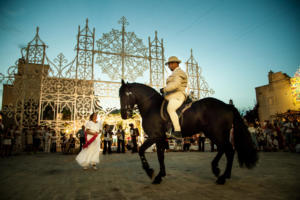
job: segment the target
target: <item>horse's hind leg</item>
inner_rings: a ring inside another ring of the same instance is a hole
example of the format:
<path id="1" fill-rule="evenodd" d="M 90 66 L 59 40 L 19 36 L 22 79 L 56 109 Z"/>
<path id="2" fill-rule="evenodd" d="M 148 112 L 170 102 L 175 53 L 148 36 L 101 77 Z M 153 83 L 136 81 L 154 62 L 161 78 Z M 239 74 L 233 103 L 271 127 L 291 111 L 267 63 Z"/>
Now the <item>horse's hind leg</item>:
<path id="1" fill-rule="evenodd" d="M 232 167 L 234 156 L 234 151 L 231 145 L 232 144 L 227 144 L 225 148 L 225 153 L 227 160 L 226 168 L 223 175 L 219 177 L 218 176 L 217 183 L 220 184 L 225 184 L 226 179 L 230 178 L 231 177 L 231 173 Z"/>
<path id="2" fill-rule="evenodd" d="M 233 163 L 234 157 L 234 153 L 235 153 L 231 145 L 227 145 L 229 146 L 226 148 L 225 154 L 227 158 L 227 163 L 226 168 L 224 174 L 226 179 L 227 177 L 228 179 L 231 178 L 232 165 Z"/>
<path id="3" fill-rule="evenodd" d="M 153 182 L 153 184 L 160 184 L 162 180 L 162 177 L 166 176 L 164 160 L 165 143 L 166 142 L 163 138 L 162 140 L 160 140 L 156 143 L 157 149 L 157 154 L 160 166 L 160 171 L 156 177 L 155 178 Z"/>
<path id="4" fill-rule="evenodd" d="M 217 177 L 219 177 L 220 171 L 219 167 L 218 166 L 219 161 L 221 158 L 224 152 L 223 149 L 219 148 L 221 149 L 218 149 L 218 152 L 216 156 L 213 160 L 211 166 L 212 164 L 212 170 L 213 174 Z"/>
<path id="5" fill-rule="evenodd" d="M 154 170 L 151 168 L 150 168 L 145 156 L 145 152 L 147 148 L 148 149 L 154 142 L 154 139 L 148 138 L 142 145 L 139 149 L 139 154 L 142 164 L 143 168 L 146 172 L 147 174 L 150 178 L 151 179 L 153 178 Z"/>

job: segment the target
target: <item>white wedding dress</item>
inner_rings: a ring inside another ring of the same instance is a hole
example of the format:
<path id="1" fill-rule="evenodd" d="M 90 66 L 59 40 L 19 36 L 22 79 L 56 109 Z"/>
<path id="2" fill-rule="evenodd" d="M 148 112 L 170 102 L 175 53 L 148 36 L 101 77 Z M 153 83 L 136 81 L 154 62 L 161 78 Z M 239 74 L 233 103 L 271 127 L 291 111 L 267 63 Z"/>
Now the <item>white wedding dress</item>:
<path id="1" fill-rule="evenodd" d="M 79 165 L 83 167 L 87 167 L 90 165 L 94 165 L 100 162 L 99 155 L 100 157 L 100 150 L 101 134 L 98 134 L 97 138 L 86 148 L 83 148 L 78 155 L 77 154 L 76 160 Z M 87 129 L 88 129 L 92 132 L 97 132 L 99 133 L 102 128 L 102 122 L 95 123 L 92 121 L 88 121 L 85 127 Z M 94 136 L 89 134 L 88 134 L 87 136 L 87 140 L 89 140 Z"/>

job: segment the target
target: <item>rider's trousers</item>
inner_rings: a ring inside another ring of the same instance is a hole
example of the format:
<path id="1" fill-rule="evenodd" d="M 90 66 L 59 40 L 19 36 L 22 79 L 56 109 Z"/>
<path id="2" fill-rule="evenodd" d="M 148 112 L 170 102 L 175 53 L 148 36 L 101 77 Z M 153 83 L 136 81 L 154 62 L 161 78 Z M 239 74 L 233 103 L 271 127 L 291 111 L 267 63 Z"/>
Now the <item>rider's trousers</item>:
<path id="1" fill-rule="evenodd" d="M 178 92 L 170 94 L 165 97 L 169 102 L 168 103 L 167 110 L 169 114 L 174 127 L 174 131 L 181 131 L 181 129 L 178 116 L 176 112 L 177 109 L 181 106 L 185 99 L 185 95 L 181 92 Z"/>

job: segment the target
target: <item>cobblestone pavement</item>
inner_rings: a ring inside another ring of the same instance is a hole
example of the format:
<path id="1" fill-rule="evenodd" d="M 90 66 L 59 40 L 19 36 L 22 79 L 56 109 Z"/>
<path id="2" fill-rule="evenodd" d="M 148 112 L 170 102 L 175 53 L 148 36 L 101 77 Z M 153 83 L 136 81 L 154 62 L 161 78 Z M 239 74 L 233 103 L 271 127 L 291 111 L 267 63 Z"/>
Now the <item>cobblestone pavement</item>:
<path id="1" fill-rule="evenodd" d="M 293 200 L 300 199 L 300 154 L 280 152 L 274 153 L 259 153 L 260 161 L 257 167 L 252 170 L 243 169 L 238 167 L 237 158 L 235 160 L 231 179 L 227 181 L 225 185 L 215 185 L 215 177 L 211 174 L 210 163 L 216 153 L 204 152 L 170 152 L 165 154 L 165 159 L 167 174 L 163 181 L 160 185 L 152 185 L 150 180 L 143 171 L 137 154 L 125 153 L 127 154 L 114 154 L 101 156 L 101 163 L 97 171 L 91 169 L 84 171 L 79 167 L 75 161 L 75 155 L 49 154 L 40 153 L 33 155 L 22 155 L 5 158 L 0 158 L 0 199 L 55 199 L 59 200 L 64 199 L 74 199 L 78 200 L 97 199 L 133 199 L 137 200 L 158 199 L 176 199 L 180 200 L 197 199 L 244 199 L 262 199 L 271 200 L 284 199 Z M 157 173 L 159 168 L 156 153 L 147 153 L 146 156 L 151 166 L 154 167 Z M 226 159 L 223 157 L 220 163 L 220 167 L 223 168 Z"/>

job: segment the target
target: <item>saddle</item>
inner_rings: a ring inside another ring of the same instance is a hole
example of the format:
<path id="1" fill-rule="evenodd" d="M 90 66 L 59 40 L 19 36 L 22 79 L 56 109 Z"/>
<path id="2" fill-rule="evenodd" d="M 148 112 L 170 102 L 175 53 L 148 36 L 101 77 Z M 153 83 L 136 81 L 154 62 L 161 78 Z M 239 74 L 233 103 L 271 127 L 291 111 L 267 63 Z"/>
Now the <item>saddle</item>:
<path id="1" fill-rule="evenodd" d="M 191 98 L 189 97 L 187 97 L 185 101 L 183 103 L 176 111 L 177 114 L 179 119 L 180 125 L 182 124 L 183 120 L 183 113 L 189 108 L 190 108 L 193 102 Z M 168 100 L 164 100 L 161 105 L 160 113 L 161 117 L 164 121 L 167 121 L 168 125 L 168 129 L 171 129 L 173 125 L 172 124 L 171 120 L 167 111 Z"/>

